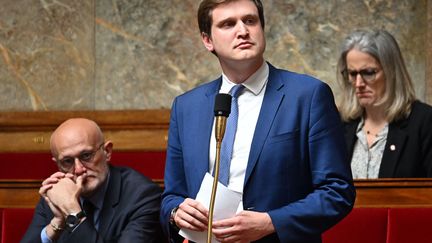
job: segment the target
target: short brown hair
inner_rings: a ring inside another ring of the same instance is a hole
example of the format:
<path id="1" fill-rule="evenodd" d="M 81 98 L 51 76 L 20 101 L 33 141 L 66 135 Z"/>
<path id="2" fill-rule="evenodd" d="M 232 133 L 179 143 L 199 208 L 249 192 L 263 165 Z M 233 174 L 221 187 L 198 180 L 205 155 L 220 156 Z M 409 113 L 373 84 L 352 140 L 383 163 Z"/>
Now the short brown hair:
<path id="1" fill-rule="evenodd" d="M 212 12 L 218 5 L 238 1 L 236 0 L 203 0 L 200 4 L 197 15 L 198 22 L 200 33 L 204 33 L 209 36 L 211 36 L 212 16 Z M 257 8 L 261 25 L 263 29 L 265 25 L 264 14 L 263 6 L 260 0 L 249 0 L 254 3 Z"/>

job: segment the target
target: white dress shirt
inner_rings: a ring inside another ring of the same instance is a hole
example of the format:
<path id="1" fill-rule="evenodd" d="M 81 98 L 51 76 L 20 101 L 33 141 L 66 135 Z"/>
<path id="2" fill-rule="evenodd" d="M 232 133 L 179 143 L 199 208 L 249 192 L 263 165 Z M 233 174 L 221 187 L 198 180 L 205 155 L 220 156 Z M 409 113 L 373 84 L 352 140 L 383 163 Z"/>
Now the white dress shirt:
<path id="1" fill-rule="evenodd" d="M 245 87 L 238 97 L 238 122 L 233 151 L 230 169 L 228 188 L 234 191 L 242 193 L 246 169 L 250 152 L 252 140 L 262 104 L 269 74 L 269 69 L 268 65 L 265 61 L 262 66 L 244 82 L 242 83 Z M 210 174 L 213 174 L 216 153 L 215 126 L 214 122 L 211 136 L 209 162 Z M 219 93 L 228 93 L 235 84 L 228 79 L 226 75 L 222 74 L 222 85 Z"/>

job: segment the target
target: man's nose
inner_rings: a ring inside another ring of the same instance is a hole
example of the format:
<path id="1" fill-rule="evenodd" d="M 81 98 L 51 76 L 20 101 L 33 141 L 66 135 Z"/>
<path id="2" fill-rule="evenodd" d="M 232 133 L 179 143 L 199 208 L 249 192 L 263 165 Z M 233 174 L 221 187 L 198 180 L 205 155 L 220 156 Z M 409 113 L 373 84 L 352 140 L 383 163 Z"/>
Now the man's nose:
<path id="1" fill-rule="evenodd" d="M 78 159 L 80 158 L 75 158 L 74 163 L 74 173 L 75 175 L 79 175 L 83 174 L 86 170 L 86 168 L 83 163 Z"/>
<path id="2" fill-rule="evenodd" d="M 245 36 L 249 34 L 249 32 L 248 28 L 243 22 L 239 22 L 238 27 L 238 35 L 241 36 Z"/>

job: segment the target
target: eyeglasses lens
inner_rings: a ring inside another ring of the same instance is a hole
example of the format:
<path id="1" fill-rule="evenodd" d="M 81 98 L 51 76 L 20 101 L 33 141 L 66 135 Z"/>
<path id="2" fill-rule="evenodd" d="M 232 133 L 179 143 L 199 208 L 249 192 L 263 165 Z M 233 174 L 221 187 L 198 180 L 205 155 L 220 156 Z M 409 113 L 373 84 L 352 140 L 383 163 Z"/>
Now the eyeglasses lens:
<path id="1" fill-rule="evenodd" d="M 351 70 L 347 70 L 343 72 L 345 77 L 352 83 L 355 83 L 357 78 L 357 77 L 359 73 L 363 80 L 363 81 L 368 82 L 372 82 L 375 80 L 377 72 L 379 72 L 375 69 L 364 69 L 359 71 Z"/>

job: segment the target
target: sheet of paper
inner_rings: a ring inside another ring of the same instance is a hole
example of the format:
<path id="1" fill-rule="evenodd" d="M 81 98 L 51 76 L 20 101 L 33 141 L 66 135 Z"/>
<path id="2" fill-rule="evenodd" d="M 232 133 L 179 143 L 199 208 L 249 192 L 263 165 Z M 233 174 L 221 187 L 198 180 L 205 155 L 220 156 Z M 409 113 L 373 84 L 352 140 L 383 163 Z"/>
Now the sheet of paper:
<path id="1" fill-rule="evenodd" d="M 239 207 L 240 202 L 242 197 L 241 193 L 236 192 L 229 189 L 225 186 L 218 182 L 217 191 L 215 199 L 213 218 L 213 221 L 229 218 L 233 217 L 236 213 Z M 208 209 L 209 209 L 210 200 L 213 183 L 213 177 L 208 173 L 206 173 L 201 185 L 200 189 L 197 195 L 196 200 L 200 202 Z M 182 236 L 192 241 L 199 243 L 203 243 L 207 242 L 207 231 L 201 232 L 194 231 L 183 229 L 178 233 Z M 212 242 L 218 242 L 213 235 Z"/>

